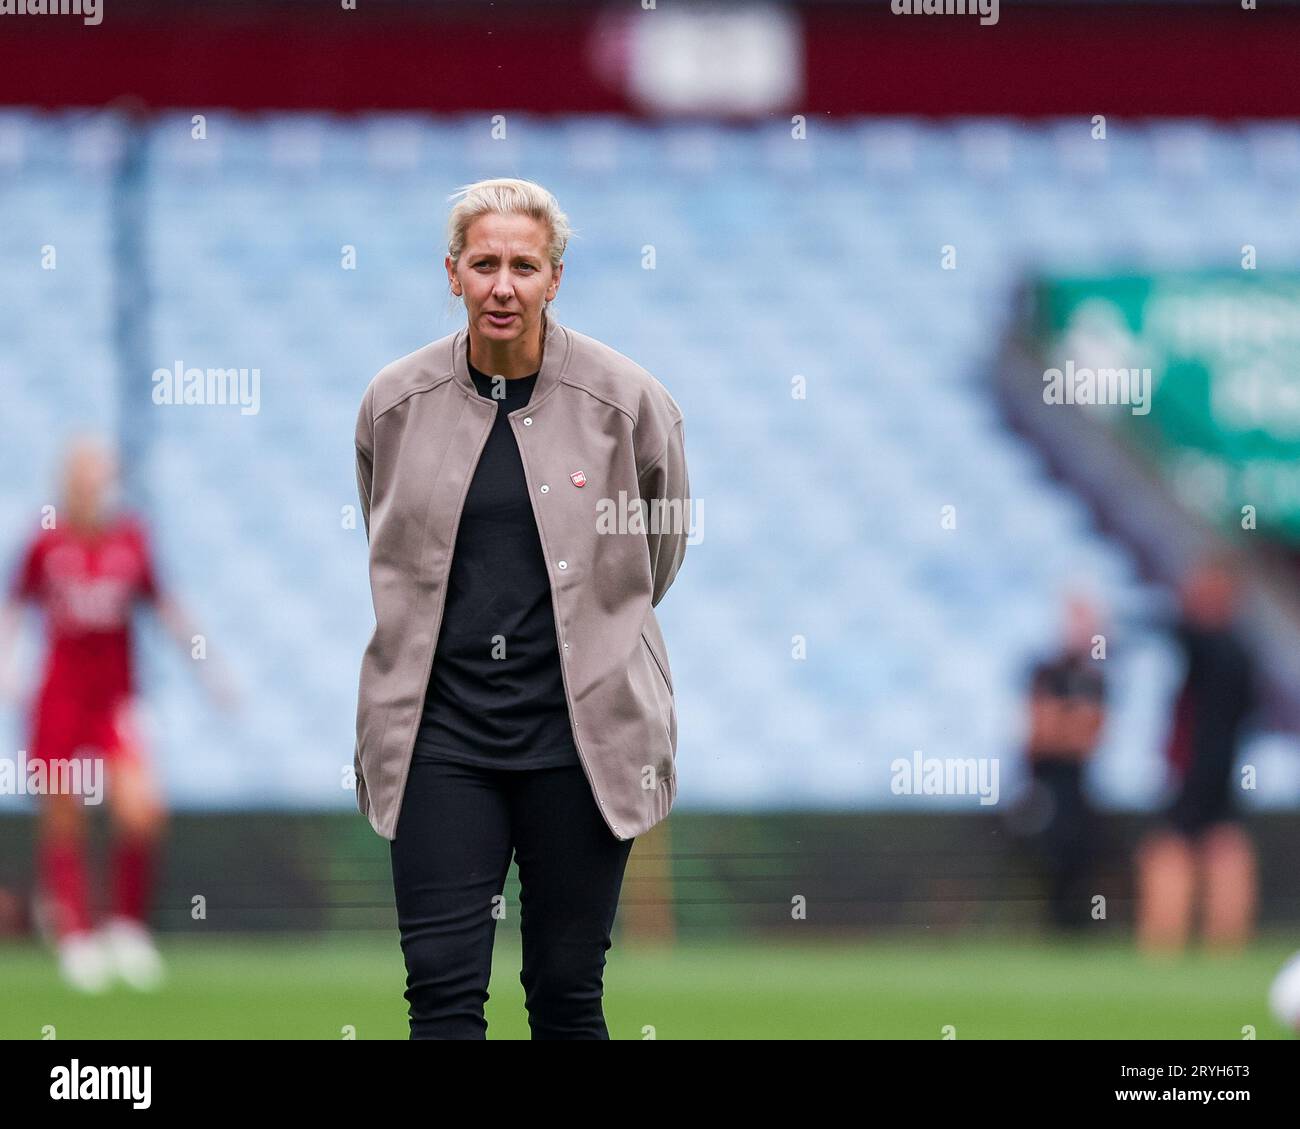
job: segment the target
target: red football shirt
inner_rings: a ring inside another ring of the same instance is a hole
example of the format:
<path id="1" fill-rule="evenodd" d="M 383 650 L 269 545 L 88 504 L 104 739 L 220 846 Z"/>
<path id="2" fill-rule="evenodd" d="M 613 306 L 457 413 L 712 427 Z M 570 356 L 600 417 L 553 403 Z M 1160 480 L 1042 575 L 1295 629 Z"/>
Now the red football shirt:
<path id="1" fill-rule="evenodd" d="M 41 698 L 69 694 L 86 703 L 108 703 L 133 691 L 130 631 L 133 608 L 138 598 L 156 603 L 159 593 L 146 534 L 138 521 L 124 515 L 94 533 L 62 527 L 41 532 L 28 547 L 11 589 L 13 599 L 35 601 L 46 613 L 49 646 Z"/>

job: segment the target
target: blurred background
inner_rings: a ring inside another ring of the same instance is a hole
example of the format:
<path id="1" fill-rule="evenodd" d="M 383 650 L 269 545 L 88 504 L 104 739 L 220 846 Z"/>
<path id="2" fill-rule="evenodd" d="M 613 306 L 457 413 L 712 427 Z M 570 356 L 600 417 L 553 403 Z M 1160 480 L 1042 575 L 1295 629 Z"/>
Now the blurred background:
<path id="1" fill-rule="evenodd" d="M 356 811 L 351 773 L 358 667 L 373 622 L 353 463 L 353 426 L 362 391 L 383 364 L 463 325 L 442 270 L 448 193 L 483 176 L 525 176 L 553 191 L 575 227 L 555 314 L 649 368 L 683 407 L 697 532 L 660 617 L 671 655 L 679 719 L 678 806 L 633 849 L 605 985 L 612 1037 L 678 1037 L 935 1037 L 949 1023 L 965 1037 L 1229 1037 L 1284 1030 L 1265 1005 L 1270 980 L 1300 936 L 1300 195 L 1300 89 L 1292 80 L 1300 7 L 1002 2 L 996 16 L 904 14 L 880 3 L 472 3 L 102 2 L 102 18 L 0 15 L 0 554 L 9 578 L 57 491 L 67 440 L 89 429 L 111 438 L 123 457 L 125 501 L 148 522 L 161 582 L 182 599 L 239 688 L 240 710 L 220 713 L 147 613 L 137 640 L 150 752 L 173 813 L 152 921 L 174 972 L 167 991 L 130 1007 L 63 990 L 31 917 L 34 799 L 0 794 L 0 1037 L 34 1037 L 48 1015 L 92 1035 L 331 1037 L 347 1022 L 368 1036 L 407 1036 L 388 849 Z M 1187 943 L 1175 961 L 1143 959 L 1140 849 L 1179 792 L 1179 703 L 1196 696 L 1179 632 L 1189 568 L 1224 547 L 1240 600 L 1235 631 L 1259 678 L 1227 782 L 1255 853 L 1257 900 L 1228 958 Z M 256 369 L 257 406 L 156 403 L 156 370 Z M 1145 372 L 1147 403 L 1050 402 L 1047 372 Z M 516 922 L 501 922 L 490 1014 L 493 1034 L 524 1036 Z M 1073 600 L 1089 607 L 1089 691 L 1058 675 Z M 1044 700 L 1094 703 L 1082 737 L 1042 737 Z M 1076 740 L 1077 790 L 1035 777 L 1033 756 Z M 26 699 L 40 682 L 43 638 L 32 616 L 15 651 Z M 928 763 L 968 765 L 995 790 L 921 784 Z M 0 715 L 6 758 L 24 748 L 26 712 L 11 702 Z M 1062 929 L 1051 911 L 1067 878 L 1082 928 Z M 1053 835 L 1069 802 L 1092 814 L 1084 829 Z"/>

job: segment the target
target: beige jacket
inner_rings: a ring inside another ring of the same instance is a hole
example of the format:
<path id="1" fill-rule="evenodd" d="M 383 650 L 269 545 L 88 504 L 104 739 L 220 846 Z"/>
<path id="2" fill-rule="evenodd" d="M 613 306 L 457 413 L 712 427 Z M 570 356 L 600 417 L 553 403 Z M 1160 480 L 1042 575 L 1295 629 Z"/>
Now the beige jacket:
<path id="1" fill-rule="evenodd" d="M 519 448 L 550 580 L 558 650 L 575 744 L 599 809 L 616 838 L 627 840 L 644 832 L 668 815 L 676 795 L 677 720 L 668 655 L 654 611 L 682 564 L 687 541 L 690 504 L 681 410 L 665 388 L 646 370 L 611 348 L 545 315 L 542 365 L 529 403 L 508 416 Z M 376 625 L 361 662 L 354 770 L 358 807 L 381 837 L 393 840 L 438 637 L 461 508 L 499 405 L 478 393 L 467 369 L 468 327 L 388 364 L 372 379 L 362 399 L 355 434 L 358 491 L 369 545 L 369 574 Z"/>

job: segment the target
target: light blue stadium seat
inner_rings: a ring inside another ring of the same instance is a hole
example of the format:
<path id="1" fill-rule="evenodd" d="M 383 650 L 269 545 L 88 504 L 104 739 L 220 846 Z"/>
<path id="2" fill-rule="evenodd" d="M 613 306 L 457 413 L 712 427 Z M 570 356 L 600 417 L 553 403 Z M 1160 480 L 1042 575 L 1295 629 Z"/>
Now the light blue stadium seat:
<path id="1" fill-rule="evenodd" d="M 1017 284 L 1026 272 L 1231 264 L 1247 231 L 1269 230 L 1273 255 L 1300 256 L 1300 226 L 1290 223 L 1300 132 L 1294 124 L 1144 126 L 1112 119 L 1106 141 L 1092 142 L 1086 121 L 940 123 L 899 118 L 832 123 L 799 151 L 774 128 L 512 116 L 507 143 L 491 143 L 483 116 L 212 114 L 200 142 L 186 113 L 156 118 L 148 147 L 149 354 L 138 396 L 155 366 L 258 367 L 261 408 L 144 406 L 148 510 L 165 578 L 234 667 L 247 699 L 242 718 L 216 721 L 177 652 L 152 633 L 145 644 L 165 782 L 178 804 L 352 805 L 338 773 L 352 759 L 357 668 L 373 624 L 353 468 L 353 425 L 365 385 L 384 364 L 460 326 L 464 313 L 447 305 L 441 245 L 448 192 L 484 174 L 522 170 L 556 191 L 582 236 L 570 243 L 557 314 L 659 376 L 685 412 L 692 484 L 705 530 L 659 614 L 670 649 L 678 701 L 682 805 L 891 804 L 888 763 L 918 748 L 937 755 L 999 756 L 1014 776 L 1023 723 L 1022 676 L 1030 659 L 1056 639 L 1059 596 L 1070 577 L 1086 576 L 1117 610 L 1150 604 L 1130 556 L 1096 529 L 1089 506 L 1050 480 L 1040 454 L 1006 428 L 986 380 Z M 76 425 L 118 428 L 109 175 L 122 135 L 111 117 L 3 111 L 0 115 L 0 399 L 13 435 L 0 525 L 10 556 L 32 507 L 49 494 L 62 439 Z M 1150 800 L 1176 660 L 1165 639 L 1133 628 L 1112 668 L 1116 698 L 1094 785 L 1102 798 Z M 19 269 L 47 242 L 58 247 L 58 271 Z M 942 245 L 957 247 L 957 270 L 940 269 Z M 357 270 L 341 269 L 342 246 L 356 248 Z M 656 248 L 656 270 L 641 269 L 643 245 Z M 790 657 L 794 635 L 805 637 L 807 659 Z M 790 397 L 793 377 L 805 377 L 807 398 Z M 957 529 L 939 523 L 946 505 L 956 506 Z"/>

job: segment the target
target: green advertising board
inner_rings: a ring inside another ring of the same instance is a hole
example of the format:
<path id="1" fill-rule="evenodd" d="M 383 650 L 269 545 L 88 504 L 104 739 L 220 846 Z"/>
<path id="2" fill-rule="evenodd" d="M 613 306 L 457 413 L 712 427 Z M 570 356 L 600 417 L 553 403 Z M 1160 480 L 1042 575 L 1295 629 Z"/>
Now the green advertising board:
<path id="1" fill-rule="evenodd" d="M 1045 368 L 1045 401 L 1084 405 L 1117 428 L 1158 465 L 1182 500 L 1222 527 L 1255 528 L 1262 534 L 1300 545 L 1300 276 L 1242 270 L 1234 272 L 1086 278 L 1064 277 L 1041 279 L 1036 288 L 1034 329 Z"/>

